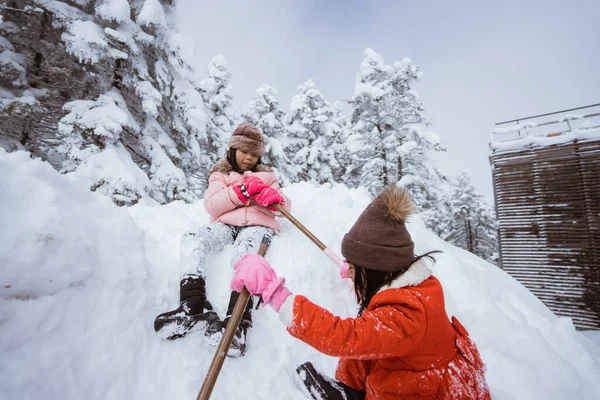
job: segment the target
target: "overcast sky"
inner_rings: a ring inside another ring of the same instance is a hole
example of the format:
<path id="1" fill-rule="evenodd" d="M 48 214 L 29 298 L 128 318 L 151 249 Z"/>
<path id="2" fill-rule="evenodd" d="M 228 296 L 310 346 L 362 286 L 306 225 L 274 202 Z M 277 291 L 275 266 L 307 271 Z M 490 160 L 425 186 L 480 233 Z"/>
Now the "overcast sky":
<path id="1" fill-rule="evenodd" d="M 493 197 L 488 150 L 491 129 L 496 122 L 586 105 L 600 102 L 600 0 L 574 1 L 533 0 L 527 1 L 374 1 L 341 0 L 219 1 L 179 0 L 180 32 L 192 36 L 199 67 L 204 70 L 213 56 L 221 54 L 228 60 L 236 106 L 240 108 L 253 96 L 258 85 L 267 84 L 277 88 L 282 108 L 286 111 L 298 85 L 309 78 L 313 79 L 328 101 L 349 100 L 353 94 L 355 79 L 364 49 L 370 47 L 382 55 L 388 64 L 408 56 L 425 75 L 415 86 L 433 123 L 431 130 L 439 134 L 448 151 L 438 159 L 440 168 L 451 176 L 465 170 L 471 174 L 474 183 L 491 203 Z"/>

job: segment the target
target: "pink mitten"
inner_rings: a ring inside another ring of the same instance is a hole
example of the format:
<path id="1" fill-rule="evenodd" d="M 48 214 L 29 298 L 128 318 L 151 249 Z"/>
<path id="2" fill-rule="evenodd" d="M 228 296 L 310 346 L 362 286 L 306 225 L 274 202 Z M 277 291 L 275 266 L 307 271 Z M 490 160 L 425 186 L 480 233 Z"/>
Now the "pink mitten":
<path id="1" fill-rule="evenodd" d="M 261 205 L 269 208 L 270 210 L 277 211 L 277 209 L 271 205 L 277 203 L 283 205 L 284 199 L 282 195 L 275 189 L 270 187 L 266 187 L 259 193 L 254 196 L 254 200 Z"/>
<path id="2" fill-rule="evenodd" d="M 242 184 L 233 186 L 232 189 L 243 204 L 246 204 L 249 199 L 258 193 L 265 188 L 269 188 L 270 187 L 259 178 L 255 176 L 250 176 L 245 178 Z"/>
<path id="3" fill-rule="evenodd" d="M 243 204 L 247 203 L 250 197 L 244 185 L 242 184 L 240 185 L 236 185 L 232 186 L 232 189 Z"/>
<path id="4" fill-rule="evenodd" d="M 264 304 L 270 304 L 277 312 L 285 300 L 292 293 L 284 286 L 285 278 L 277 277 L 276 273 L 264 258 L 257 254 L 248 254 L 244 256 L 234 265 L 235 273 L 231 283 L 231 288 L 236 291 L 241 292 L 244 286 L 252 295 L 261 295 Z"/>
<path id="5" fill-rule="evenodd" d="M 264 189 L 270 187 L 266 183 L 259 178 L 255 176 L 250 176 L 245 178 L 243 184 L 245 186 L 250 197 L 252 197 L 259 193 Z"/>

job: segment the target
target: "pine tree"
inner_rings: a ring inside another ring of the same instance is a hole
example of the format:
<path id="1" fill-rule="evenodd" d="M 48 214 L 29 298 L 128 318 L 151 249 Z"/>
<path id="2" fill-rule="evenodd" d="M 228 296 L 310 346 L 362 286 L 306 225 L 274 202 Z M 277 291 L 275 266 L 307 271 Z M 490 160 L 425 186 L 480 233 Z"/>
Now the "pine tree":
<path id="1" fill-rule="evenodd" d="M 334 101 L 331 106 L 332 114 L 331 120 L 339 129 L 335 134 L 331 146 L 333 155 L 335 158 L 335 163 L 332 163 L 333 180 L 348 185 L 348 182 L 345 182 L 346 170 L 352 163 L 346 146 L 350 130 L 348 122 L 348 118 L 344 111 L 344 103 L 341 101 Z"/>
<path id="2" fill-rule="evenodd" d="M 9 150 L 24 149 L 51 162 L 57 168 L 63 160 L 53 152 L 48 155 L 48 150 L 57 145 L 56 133 L 58 120 L 66 113 L 61 109 L 65 99 L 72 95 L 76 98 L 83 98 L 97 82 L 96 75 L 87 74 L 81 64 L 65 51 L 61 36 L 66 21 L 71 14 L 71 8 L 66 7 L 61 21 L 56 19 L 54 10 L 31 1 L 5 3 L 0 5 L 3 21 L 0 27 L 0 104 L 0 139 Z"/>
<path id="3" fill-rule="evenodd" d="M 231 74 L 227 69 L 227 61 L 223 56 L 217 55 L 210 61 L 208 69 L 208 77 L 202 80 L 199 85 L 201 94 L 209 109 L 210 116 L 207 126 L 207 135 L 212 138 L 219 154 L 224 154 L 227 149 L 227 141 L 233 130 L 237 119 L 234 111 L 233 104 L 232 88 L 230 84 Z"/>
<path id="4" fill-rule="evenodd" d="M 332 182 L 334 178 L 334 172 L 338 167 L 333 145 L 336 136 L 340 134 L 341 128 L 333 121 L 334 115 L 334 110 L 319 91 L 311 79 L 298 87 L 299 93 L 294 96 L 290 105 L 291 111 L 289 117 L 290 149 L 293 163 L 299 166 L 298 181 L 311 180 L 321 184 L 327 182 Z"/>
<path id="5" fill-rule="evenodd" d="M 272 165 L 276 171 L 281 183 L 285 185 L 296 180 L 299 168 L 291 162 L 290 157 L 288 137 L 284 123 L 285 113 L 281 109 L 278 101 L 275 97 L 278 93 L 276 89 L 267 85 L 262 85 L 256 90 L 257 95 L 246 104 L 242 113 L 242 120 L 245 122 L 250 122 L 257 126 L 263 133 L 267 142 L 263 162 Z"/>
<path id="6" fill-rule="evenodd" d="M 446 221 L 446 228 L 441 237 L 449 242 L 493 263 L 497 262 L 498 247 L 497 234 L 497 224 L 494 217 L 494 213 L 488 205 L 484 203 L 483 198 L 472 185 L 468 174 L 464 173 L 456 178 L 452 185 L 453 189 L 449 197 L 449 205 L 451 213 Z"/>
<path id="7" fill-rule="evenodd" d="M 405 173 L 405 154 L 401 150 L 406 141 L 415 141 L 414 135 L 420 131 L 413 128 L 417 125 L 425 126 L 429 123 L 422 115 L 423 107 L 416 93 L 410 88 L 414 81 L 420 77 L 419 69 L 408 59 L 389 65 L 385 64 L 382 57 L 371 49 L 366 48 L 356 81 L 355 92 L 351 102 L 350 131 L 348 137 L 348 150 L 354 160 L 346 167 L 347 180 L 353 184 L 367 187 L 373 192 L 378 192 L 386 185 L 399 181 Z M 419 140 L 424 148 L 429 136 L 423 136 Z M 436 149 L 432 143 L 431 149 Z"/>
<path id="8" fill-rule="evenodd" d="M 403 144 L 395 149 L 398 159 L 401 163 L 402 175 L 397 184 L 408 189 L 412 195 L 416 206 L 426 226 L 435 232 L 439 231 L 439 217 L 448 213 L 448 206 L 445 196 L 449 186 L 447 179 L 439 170 L 435 161 L 429 156 L 432 150 L 441 148 L 439 136 L 417 125 L 412 125 L 403 139 Z"/>
<path id="9" fill-rule="evenodd" d="M 91 189 L 109 196 L 119 205 L 133 204 L 147 192 L 151 190 L 151 182 L 147 175 L 133 163 L 121 139 L 128 134 L 136 135 L 142 130 L 129 111 L 126 103 L 120 92 L 114 88 L 100 96 L 95 100 L 79 100 L 66 103 L 64 109 L 69 113 L 59 121 L 59 132 L 64 136 L 58 151 L 67 157 L 63 165 L 63 172 L 75 172 L 78 176 L 86 178 Z"/>
<path id="10" fill-rule="evenodd" d="M 0 92 L 2 117 L 1 135 L 19 142 L 33 154 L 49 160 L 64 172 L 77 174 L 88 181 L 91 189 L 105 193 L 119 204 L 134 204 L 139 198 L 148 197 L 163 202 L 179 199 L 189 201 L 194 198 L 186 175 L 193 171 L 208 172 L 216 151 L 207 135 L 207 107 L 194 82 L 199 81 L 178 36 L 169 23 L 172 6 L 169 0 L 79 0 L 44 2 L 22 1 L 15 7 L 3 9 L 3 17 L 10 32 L 3 31 L 0 44 L 23 58 L 13 57 L 12 67 L 21 66 L 19 81 L 13 80 L 7 91 Z M 19 59 L 34 61 L 19 64 Z"/>
<path id="11" fill-rule="evenodd" d="M 223 157 L 227 148 L 227 140 L 234 127 L 235 121 L 235 113 L 233 109 L 230 81 L 231 75 L 227 69 L 227 60 L 222 56 L 218 55 L 211 60 L 208 67 L 208 77 L 200 81 L 197 88 L 188 85 L 184 96 L 195 100 L 182 102 L 182 109 L 191 104 L 198 104 L 195 108 L 186 110 L 187 117 L 183 118 L 188 122 L 188 126 L 183 126 L 182 131 L 188 130 L 197 131 L 197 138 L 205 138 L 198 141 L 200 149 L 200 154 L 190 153 L 191 158 L 185 171 L 192 191 L 200 197 L 206 188 L 208 172 L 211 167 L 218 159 Z M 198 126 L 190 126 L 189 121 L 198 121 Z M 201 117 L 195 119 L 195 114 Z M 203 111 L 205 104 L 207 109 Z"/>

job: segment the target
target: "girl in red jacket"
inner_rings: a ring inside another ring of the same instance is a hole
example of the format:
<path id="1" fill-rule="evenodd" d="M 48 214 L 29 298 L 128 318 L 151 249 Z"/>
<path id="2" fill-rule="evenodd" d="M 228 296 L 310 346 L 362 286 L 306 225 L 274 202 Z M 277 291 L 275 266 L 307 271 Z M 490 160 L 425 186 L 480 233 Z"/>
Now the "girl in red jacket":
<path id="1" fill-rule="evenodd" d="M 230 147 L 227 153 L 227 159 L 221 160 L 210 169 L 208 187 L 205 193 L 204 205 L 211 218 L 210 224 L 184 236 L 181 245 L 181 263 L 180 304 L 177 309 L 159 315 L 155 320 L 155 329 L 163 338 L 174 339 L 186 335 L 200 321 L 207 321 L 205 334 L 214 342 L 218 342 L 239 295 L 239 291 L 232 292 L 226 319 L 222 322 L 206 297 L 205 284 L 205 262 L 208 252 L 220 251 L 226 244 L 233 244 L 232 265 L 247 253 L 256 253 L 264 235 L 271 237 L 280 229 L 272 210 L 272 203 L 278 203 L 289 209 L 289 200 L 280 192 L 277 178 L 270 167 L 261 163 L 260 157 L 264 155 L 265 143 L 261 133 L 255 126 L 249 123 L 242 123 L 235 129 L 229 142 Z M 230 355 L 244 355 L 246 331 L 251 327 L 251 316 L 252 302 L 251 300 L 237 331 Z"/>
<path id="2" fill-rule="evenodd" d="M 491 399 L 484 375 L 484 365 L 475 345 L 470 339 L 466 330 L 454 317 L 449 321 L 445 308 L 442 286 L 434 276 L 423 258 L 414 256 L 414 245 L 404 222 L 413 210 L 412 202 L 407 192 L 391 185 L 367 207 L 343 239 L 342 252 L 349 265 L 348 275 L 353 281 L 356 296 L 361 307 L 359 317 L 343 319 L 332 314 L 301 295 L 293 295 L 284 285 L 285 279 L 277 277 L 265 259 L 255 254 L 244 256 L 236 265 L 232 288 L 239 291 L 245 286 L 252 294 L 261 295 L 265 304 L 270 304 L 279 314 L 290 334 L 326 354 L 340 358 L 335 381 L 319 374 L 310 363 L 303 364 L 297 371 L 313 399 L 365 399 L 369 400 L 426 399 Z"/>

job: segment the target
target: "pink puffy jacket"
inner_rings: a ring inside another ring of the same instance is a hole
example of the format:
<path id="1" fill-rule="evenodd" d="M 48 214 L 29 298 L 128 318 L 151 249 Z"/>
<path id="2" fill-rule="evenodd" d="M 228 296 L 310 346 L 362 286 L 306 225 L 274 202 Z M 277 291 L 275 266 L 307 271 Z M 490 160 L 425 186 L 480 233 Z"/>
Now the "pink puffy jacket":
<path id="1" fill-rule="evenodd" d="M 261 225 L 279 231 L 281 226 L 275 219 L 275 214 L 265 207 L 258 204 L 252 199 L 244 206 L 231 187 L 241 184 L 247 176 L 256 176 L 273 188 L 280 189 L 277 177 L 267 165 L 259 165 L 257 172 L 246 171 L 242 174 L 235 172 L 226 160 L 220 160 L 211 170 L 208 187 L 205 193 L 204 206 L 211 217 L 211 222 L 219 222 L 236 226 L 244 226 Z M 291 207 L 291 201 L 280 192 L 285 200 L 284 208 L 289 211 Z"/>

